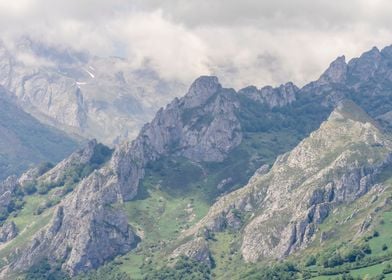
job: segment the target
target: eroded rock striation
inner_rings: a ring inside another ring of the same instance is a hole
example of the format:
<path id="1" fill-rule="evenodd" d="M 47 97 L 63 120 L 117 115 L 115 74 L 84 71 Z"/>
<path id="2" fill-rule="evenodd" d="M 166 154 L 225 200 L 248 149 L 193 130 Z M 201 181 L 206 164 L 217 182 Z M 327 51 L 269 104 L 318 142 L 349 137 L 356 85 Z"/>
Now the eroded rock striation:
<path id="1" fill-rule="evenodd" d="M 10 266 L 10 270 L 22 270 L 34 264 L 41 259 L 46 258 L 53 262 L 62 262 L 62 268 L 72 275 L 98 267 L 115 256 L 126 253 L 138 244 L 138 238 L 121 209 L 113 205 L 133 199 L 137 194 L 139 183 L 144 174 L 144 169 L 147 163 L 155 160 L 162 156 L 174 153 L 196 161 L 221 161 L 235 147 L 241 143 L 241 128 L 235 114 L 236 105 L 234 90 L 223 89 L 215 77 L 201 77 L 193 83 L 187 95 L 181 99 L 176 99 L 164 109 L 160 110 L 152 122 L 144 126 L 139 135 L 132 143 L 124 143 L 115 150 L 109 162 L 78 183 L 74 191 L 68 195 L 53 210 L 53 216 L 50 223 L 36 234 L 28 245 Z M 79 150 L 50 170 L 36 179 L 37 181 L 48 182 L 56 184 L 70 168 L 90 162 L 97 144 L 96 141 L 92 141 L 83 149 Z"/>
<path id="2" fill-rule="evenodd" d="M 0 244 L 5 243 L 11 240 L 17 236 L 18 232 L 18 230 L 14 222 L 10 222 L 2 225 L 0 229 Z"/>
<path id="3" fill-rule="evenodd" d="M 212 261 L 207 238 L 215 232 L 228 230 L 241 233 L 241 254 L 246 261 L 255 262 L 262 259 L 281 258 L 307 247 L 315 237 L 319 227 L 339 205 L 350 204 L 374 189 L 375 177 L 391 163 L 392 140 L 382 130 L 389 130 L 389 115 L 392 110 L 392 102 L 384 102 L 382 107 L 373 106 L 372 102 L 388 101 L 389 83 L 392 79 L 390 64 L 392 60 L 390 47 L 381 51 L 374 49 L 359 58 L 346 63 L 344 57 L 338 58 L 320 78 L 301 89 L 290 83 L 275 88 L 267 87 L 262 88 L 248 87 L 238 92 L 222 87 L 216 77 L 203 76 L 197 79 L 183 98 L 177 98 L 164 108 L 160 109 L 152 121 L 143 126 L 137 138 L 132 142 L 126 142 L 116 147 L 110 160 L 95 170 L 77 184 L 72 192 L 66 195 L 58 205 L 48 210 L 52 218 L 13 259 L 8 266 L 12 270 L 23 270 L 46 257 L 52 262 L 62 262 L 62 269 L 73 275 L 98 267 L 118 255 L 130 251 L 139 240 L 121 208 L 121 204 L 136 197 L 148 164 L 164 157 L 183 157 L 195 163 L 223 163 L 248 137 L 247 148 L 257 149 L 261 135 L 275 139 L 267 143 L 279 142 L 278 135 L 266 126 L 276 121 L 287 134 L 302 139 L 326 118 L 319 116 L 321 110 L 325 117 L 335 108 L 333 112 L 321 126 L 298 144 L 293 150 L 278 157 L 272 167 L 266 164 L 255 166 L 254 175 L 246 186 L 222 197 L 212 206 L 206 217 L 185 233 L 183 243 L 173 253 L 174 258 L 184 254 L 210 265 Z M 77 152 L 37 179 L 33 173 L 23 179 L 28 181 L 30 176 L 38 181 L 59 182 L 66 171 L 71 167 L 90 162 L 97 144 L 91 141 L 86 148 Z M 222 189 L 234 179 L 230 176 L 225 176 L 213 187 Z M 305 121 L 309 121 L 317 117 L 310 130 Z M 370 116 L 352 102 L 346 99 L 352 99 L 368 112 Z M 304 114 L 304 119 L 294 117 L 300 113 Z M 260 110 L 265 110 L 266 114 L 258 114 Z M 256 160 L 250 154 L 249 161 Z M 375 123 L 376 118 L 383 122 Z"/>
<path id="4" fill-rule="evenodd" d="M 367 193 L 375 183 L 374 177 L 392 163 L 392 141 L 388 136 L 384 135 L 368 116 L 359 108 L 351 102 L 342 102 L 322 126 L 290 152 L 279 157 L 269 172 L 265 174 L 256 173 L 245 187 L 223 197 L 212 206 L 208 214 L 193 228 L 184 235 L 203 235 L 204 231 L 217 232 L 229 229 L 236 231 L 242 230 L 243 237 L 240 252 L 246 261 L 255 262 L 262 259 L 281 258 L 307 246 L 312 241 L 319 226 L 335 208 L 342 204 L 349 204 Z M 176 256 L 183 247 L 182 253 L 191 256 L 197 256 L 197 252 L 206 250 L 204 245 L 200 248 L 188 245 L 183 245 L 174 252 Z M 240 216 L 249 218 L 241 220 Z M 192 251 L 187 250 L 191 246 Z"/>

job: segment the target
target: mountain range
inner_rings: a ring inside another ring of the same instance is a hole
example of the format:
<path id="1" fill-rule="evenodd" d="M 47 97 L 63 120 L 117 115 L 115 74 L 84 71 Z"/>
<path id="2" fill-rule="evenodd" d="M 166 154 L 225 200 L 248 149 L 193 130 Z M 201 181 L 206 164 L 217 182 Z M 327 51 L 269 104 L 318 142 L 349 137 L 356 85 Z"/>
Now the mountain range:
<path id="1" fill-rule="evenodd" d="M 86 97 L 101 90 L 105 93 L 96 99 L 109 102 L 108 109 L 101 112 L 110 120 L 116 119 L 119 107 L 107 100 L 104 83 L 113 90 L 114 84 L 104 78 L 112 67 L 99 67 L 93 63 L 98 58 L 86 58 L 81 54 L 73 54 L 77 62 L 69 62 L 75 78 L 59 73 L 58 66 L 31 68 L 3 63 L 0 69 L 20 69 L 8 75 L 1 74 L 2 81 L 13 77 L 3 92 L 12 102 L 46 124 L 58 124 L 61 129 L 89 139 L 92 135 L 109 147 L 92 140 L 53 167 L 49 165 L 33 167 L 20 176 L 11 176 L 0 184 L 1 231 L 0 236 L 1 277 L 5 279 L 70 279 L 274 279 L 325 279 L 353 275 L 390 278 L 392 260 L 390 232 L 391 225 L 392 101 L 392 46 L 380 50 L 375 48 L 347 62 L 343 56 L 333 61 L 319 79 L 300 88 L 289 82 L 278 87 L 247 87 L 237 91 L 222 86 L 217 77 L 203 76 L 196 79 L 183 97 L 174 99 L 143 126 L 135 139 L 112 145 L 130 136 L 134 123 L 127 128 L 117 127 L 112 130 L 92 112 L 93 99 Z M 149 110 L 133 112 L 134 98 L 121 102 L 127 119 L 147 118 Z M 37 105 L 39 94 L 54 97 L 45 106 Z M 46 60 L 65 59 L 62 55 L 44 50 Z M 130 82 L 120 90 L 138 100 L 130 89 Z M 58 91 L 48 91 L 47 82 L 54 80 L 50 87 L 65 86 Z M 94 86 L 84 91 L 82 77 Z M 37 73 L 37 81 L 26 74 L 26 69 Z M 93 122 L 100 122 L 99 133 L 95 134 Z M 165 88 L 168 97 L 176 92 Z M 165 86 L 176 88 L 176 83 Z M 67 118 L 67 112 L 76 119 Z"/>
<path id="2" fill-rule="evenodd" d="M 16 174 L 20 174 L 33 165 L 43 164 L 49 162 L 58 162 L 71 153 L 78 147 L 79 141 L 59 130 L 53 127 L 46 126 L 30 115 L 25 112 L 10 99 L 6 90 L 0 86 L 0 133 L 1 137 L 0 144 L 0 175 L 1 181 L 7 177 Z"/>
<path id="3" fill-rule="evenodd" d="M 129 61 L 115 57 L 102 58 L 93 56 L 86 52 L 82 52 L 60 46 L 41 43 L 28 38 L 23 38 L 12 44 L 0 43 L 0 85 L 4 87 L 19 106 L 43 123 L 48 124 L 71 134 L 75 134 L 86 139 L 96 138 L 101 142 L 111 146 L 125 140 L 132 140 L 137 134 L 138 129 L 147 121 L 151 119 L 156 111 L 185 90 L 185 86 L 179 81 L 167 81 L 163 79 L 147 65 L 135 69 Z"/>

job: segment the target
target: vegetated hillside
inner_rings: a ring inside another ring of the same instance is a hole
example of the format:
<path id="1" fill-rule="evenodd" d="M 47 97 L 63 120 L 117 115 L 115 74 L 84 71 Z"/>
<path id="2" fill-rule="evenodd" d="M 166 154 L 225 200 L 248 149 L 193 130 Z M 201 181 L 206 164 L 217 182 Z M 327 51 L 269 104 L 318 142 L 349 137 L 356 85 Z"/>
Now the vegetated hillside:
<path id="1" fill-rule="evenodd" d="M 384 192 L 389 186 L 377 184 L 379 177 L 390 170 L 391 162 L 391 137 L 382 133 L 359 108 L 350 102 L 343 102 L 320 127 L 290 152 L 279 157 L 269 172 L 262 174 L 255 174 L 246 186 L 219 199 L 211 208 L 206 216 L 195 226 L 183 234 L 184 240 L 189 240 L 189 236 L 194 236 L 191 240 L 181 245 L 174 251 L 173 256 L 185 254 L 191 257 L 195 257 L 207 264 L 214 263 L 224 274 L 231 268 L 227 260 L 220 260 L 216 250 L 226 241 L 217 236 L 224 234 L 231 237 L 231 247 L 236 248 L 231 257 L 236 260 L 239 254 L 245 262 L 254 263 L 268 259 L 281 259 L 306 248 L 321 237 L 322 243 L 329 242 L 334 233 L 320 232 L 326 218 L 336 215 L 342 206 L 349 206 L 370 192 L 374 195 Z M 360 238 L 369 228 L 361 226 L 358 222 L 365 223 L 367 216 L 361 216 L 356 224 L 351 224 L 350 217 L 346 217 L 345 226 L 351 225 L 350 238 L 355 234 Z M 333 232 L 338 235 L 339 228 Z"/>
<path id="2" fill-rule="evenodd" d="M 173 100 L 166 108 L 158 111 L 154 119 L 143 127 L 135 141 L 116 147 L 110 160 L 102 162 L 95 170 L 74 164 L 77 179 L 72 183 L 61 180 L 40 192 L 29 195 L 27 189 L 42 189 L 45 173 L 36 178 L 33 185 L 10 179 L 2 185 L 12 189 L 15 210 L 5 215 L 4 224 L 12 237 L 0 248 L 2 259 L 2 272 L 5 277 L 19 273 L 32 277 L 78 277 L 82 279 L 108 278 L 183 279 L 235 278 L 244 279 L 294 279 L 335 273 L 378 264 L 389 259 L 375 243 L 389 225 L 384 221 L 385 229 L 379 226 L 373 212 L 388 215 L 387 204 L 388 182 L 390 167 L 390 131 L 392 54 L 389 47 L 381 51 L 374 49 L 347 63 L 342 56 L 333 62 L 320 79 L 300 89 L 291 83 L 275 88 L 248 87 L 239 91 L 222 87 L 216 77 L 199 77 L 183 98 Z M 55 204 L 49 203 L 27 222 L 13 227 L 11 221 L 25 211 L 38 208 L 32 201 L 37 198 L 48 201 L 45 190 L 50 189 L 50 194 L 65 193 Z M 370 220 L 361 215 L 349 217 L 338 214 L 349 212 L 359 205 L 370 214 Z M 15 233 L 22 226 L 35 227 L 28 236 Z M 66 170 L 68 165 L 63 163 L 52 170 Z M 28 193 L 19 198 L 17 190 L 22 188 Z M 288 259 L 295 263 L 279 263 L 275 259 Z M 313 256 L 306 268 L 307 256 Z M 345 228 L 347 237 L 338 231 Z M 355 261 L 346 251 L 355 255 Z M 334 254 L 338 247 L 340 255 Z M 373 236 L 378 227 L 379 233 Z"/>
<path id="3" fill-rule="evenodd" d="M 58 162 L 75 150 L 78 145 L 77 141 L 71 138 L 64 133 L 54 128 L 42 124 L 34 118 L 12 103 L 7 97 L 4 89 L 0 87 L 0 178 L 4 179 L 8 176 L 21 173 L 26 170 L 29 166 L 43 162 Z"/>

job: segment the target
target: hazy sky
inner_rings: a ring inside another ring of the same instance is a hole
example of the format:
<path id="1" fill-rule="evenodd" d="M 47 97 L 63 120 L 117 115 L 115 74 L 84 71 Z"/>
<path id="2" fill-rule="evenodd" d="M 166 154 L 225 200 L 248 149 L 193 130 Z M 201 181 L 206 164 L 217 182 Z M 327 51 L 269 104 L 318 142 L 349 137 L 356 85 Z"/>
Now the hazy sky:
<path id="1" fill-rule="evenodd" d="M 224 85 L 237 88 L 250 84 L 261 86 L 268 84 L 276 85 L 290 80 L 300 85 L 317 78 L 333 59 L 343 54 L 350 58 L 358 55 L 374 46 L 382 47 L 392 44 L 392 1 L 384 0 L 276 0 L 272 1 L 256 0 L 120 0 L 0 0 L 0 31 L 5 41 L 26 34 L 53 44 L 69 45 L 79 49 L 87 49 L 93 54 L 102 56 L 113 55 L 121 55 L 127 57 L 136 67 L 147 60 L 163 77 L 179 79 L 188 83 L 201 74 L 217 74 Z"/>

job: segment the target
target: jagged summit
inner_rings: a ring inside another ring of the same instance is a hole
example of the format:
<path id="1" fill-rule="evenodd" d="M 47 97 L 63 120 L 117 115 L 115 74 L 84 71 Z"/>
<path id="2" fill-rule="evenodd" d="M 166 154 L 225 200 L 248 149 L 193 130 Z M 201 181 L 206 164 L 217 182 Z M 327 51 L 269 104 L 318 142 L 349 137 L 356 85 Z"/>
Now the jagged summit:
<path id="1" fill-rule="evenodd" d="M 211 266 L 213 257 L 222 256 L 218 250 L 230 241 L 230 249 L 236 250 L 239 263 L 282 258 L 306 248 L 315 242 L 323 229 L 322 224 L 340 210 L 343 205 L 350 205 L 375 190 L 386 190 L 381 186 L 375 187 L 378 175 L 391 165 L 392 142 L 387 130 L 388 114 L 392 113 L 391 84 L 392 77 L 389 58 L 377 50 L 373 50 L 347 64 L 344 57 L 337 58 L 317 81 L 300 89 L 290 82 L 275 88 L 270 86 L 259 88 L 251 86 L 238 91 L 222 87 L 217 77 L 203 76 L 195 80 L 184 97 L 176 99 L 158 111 L 152 121 L 146 124 L 134 141 L 117 146 L 111 157 L 98 166 L 91 164 L 92 155 L 102 148 L 94 141 L 41 176 L 35 178 L 39 185 L 56 184 L 47 197 L 62 197 L 31 220 L 46 218 L 42 225 L 32 229 L 26 239 L 26 222 L 11 216 L 5 220 L 6 224 L 4 247 L 16 249 L 8 254 L 3 267 L 18 272 L 46 258 L 52 266 L 61 263 L 63 270 L 72 275 L 96 268 L 117 257 L 132 267 L 134 255 L 152 262 L 151 267 L 165 262 L 164 255 L 174 247 L 174 258 L 184 254 Z M 16 195 L 15 184 L 28 181 L 26 173 L 23 180 L 11 179 L 2 185 L 10 188 L 12 195 Z M 27 196 L 28 209 L 36 209 Z M 77 178 L 66 182 L 62 179 L 70 175 Z M 383 115 L 380 125 L 372 120 Z M 120 254 L 129 254 L 131 258 L 121 258 Z M 39 194 L 33 199 L 47 199 Z M 222 246 L 220 233 L 226 238 Z M 131 251 L 138 244 L 138 250 Z"/>
<path id="2" fill-rule="evenodd" d="M 388 45 L 390 46 L 387 46 L 383 48 L 382 47 L 381 53 L 385 56 L 389 57 L 390 59 L 392 56 L 392 45 Z"/>
<path id="3" fill-rule="evenodd" d="M 188 92 L 183 99 L 184 105 L 187 108 L 197 107 L 203 104 L 214 94 L 219 91 L 222 87 L 217 77 L 215 76 L 201 76 L 194 81 L 190 87 Z"/>
<path id="4" fill-rule="evenodd" d="M 320 127 L 290 152 L 278 158 L 269 172 L 261 175 L 256 173 L 245 187 L 223 197 L 212 206 L 207 216 L 193 228 L 187 231 L 184 236 L 202 234 L 203 230 L 211 233 L 225 231 L 243 232 L 243 239 L 240 252 L 246 261 L 254 262 L 268 258 L 281 258 L 307 246 L 313 241 L 319 226 L 333 211 L 340 203 L 349 203 L 366 194 L 374 186 L 374 177 L 390 164 L 390 154 L 392 150 L 392 140 L 384 135 L 371 123 L 362 121 L 366 114 L 361 117 L 349 118 L 345 117 L 355 104 L 349 102 L 341 104 Z M 195 239 L 177 248 L 173 255 L 187 254 L 191 256 L 210 256 L 204 252 L 208 244 Z M 250 217 L 244 220 L 238 217 Z"/>
<path id="5" fill-rule="evenodd" d="M 283 84 L 278 87 L 265 86 L 260 89 L 254 86 L 249 86 L 239 90 L 238 94 L 246 96 L 256 101 L 261 102 L 267 105 L 272 108 L 275 107 L 282 107 L 286 105 L 291 103 L 296 100 L 296 93 L 300 90 L 297 86 L 291 82 Z"/>
<path id="6" fill-rule="evenodd" d="M 331 63 L 327 70 L 323 73 L 318 81 L 320 84 L 331 83 L 341 83 L 345 81 L 348 67 L 346 61 L 345 56 L 340 56 L 335 60 Z"/>

